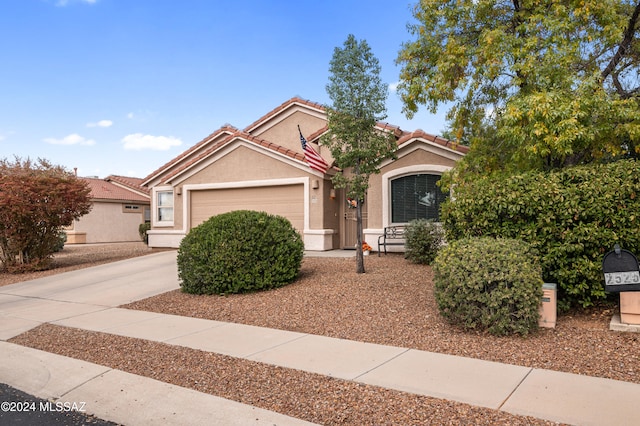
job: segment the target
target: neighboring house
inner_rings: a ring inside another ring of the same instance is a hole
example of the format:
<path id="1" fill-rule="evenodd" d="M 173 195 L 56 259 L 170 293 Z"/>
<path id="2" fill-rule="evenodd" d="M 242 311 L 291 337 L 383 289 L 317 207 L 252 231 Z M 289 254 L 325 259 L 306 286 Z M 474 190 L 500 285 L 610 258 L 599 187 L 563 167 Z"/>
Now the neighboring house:
<path id="1" fill-rule="evenodd" d="M 321 105 L 294 97 L 242 130 L 225 125 L 146 177 L 142 183 L 151 190 L 151 229 L 149 233 L 149 246 L 154 247 L 176 247 L 189 230 L 216 214 L 242 209 L 258 210 L 286 217 L 302 235 L 307 250 L 329 250 L 339 248 L 353 248 L 356 242 L 355 209 L 350 208 L 343 190 L 335 189 L 330 179 L 335 172 L 331 167 L 325 174 L 309 167 L 302 149 L 298 126 L 309 143 L 330 165 L 333 160 L 327 148 L 318 145 L 319 138 L 327 131 L 326 109 Z M 393 132 L 398 144 L 397 159 L 385 161 L 380 168 L 380 174 L 372 176 L 363 211 L 364 238 L 375 248 L 378 237 L 386 226 L 405 223 L 420 217 L 437 219 L 439 204 L 444 198 L 436 184 L 443 172 L 450 170 L 468 149 L 419 130 L 409 133 L 387 124 L 379 123 L 379 130 Z"/>
<path id="2" fill-rule="evenodd" d="M 91 191 L 92 210 L 86 215 L 75 221 L 73 225 L 65 229 L 67 236 L 67 244 L 96 243 L 142 241 L 138 231 L 140 224 L 150 221 L 150 203 L 149 190 L 141 186 L 142 179 L 112 175 L 104 179 L 83 177 L 79 178 L 87 183 Z"/>

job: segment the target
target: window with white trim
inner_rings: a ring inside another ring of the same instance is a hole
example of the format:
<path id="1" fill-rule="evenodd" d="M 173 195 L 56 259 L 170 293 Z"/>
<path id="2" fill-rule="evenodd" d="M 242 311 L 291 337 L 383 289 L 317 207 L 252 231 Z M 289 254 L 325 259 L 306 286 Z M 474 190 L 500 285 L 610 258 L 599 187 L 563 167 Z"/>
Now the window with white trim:
<path id="1" fill-rule="evenodd" d="M 173 222 L 174 216 L 173 191 L 157 191 L 156 195 L 157 203 L 157 216 L 158 222 Z"/>
<path id="2" fill-rule="evenodd" d="M 391 223 L 407 223 L 415 219 L 431 219 L 435 221 L 439 221 L 439 215 L 440 205 L 449 195 L 442 192 L 437 184 L 441 177 L 440 175 L 428 174 L 416 174 L 404 176 L 391 180 Z"/>

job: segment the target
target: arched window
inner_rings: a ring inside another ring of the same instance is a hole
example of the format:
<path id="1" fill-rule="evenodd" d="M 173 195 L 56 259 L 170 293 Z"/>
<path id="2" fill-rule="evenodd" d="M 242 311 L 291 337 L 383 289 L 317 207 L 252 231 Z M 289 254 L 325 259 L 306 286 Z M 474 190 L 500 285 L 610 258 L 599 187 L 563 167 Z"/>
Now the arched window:
<path id="1" fill-rule="evenodd" d="M 412 220 L 421 218 L 439 221 L 439 212 L 440 204 L 449 196 L 441 191 L 437 184 L 441 177 L 440 175 L 428 174 L 416 174 L 404 176 L 391 180 L 391 223 L 407 223 Z"/>

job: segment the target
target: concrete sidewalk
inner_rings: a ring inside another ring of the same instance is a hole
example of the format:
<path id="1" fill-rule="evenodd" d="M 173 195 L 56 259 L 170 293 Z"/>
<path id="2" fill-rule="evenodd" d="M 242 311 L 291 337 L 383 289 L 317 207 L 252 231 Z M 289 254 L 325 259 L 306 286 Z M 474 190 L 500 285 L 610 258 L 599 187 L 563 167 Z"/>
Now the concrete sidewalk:
<path id="1" fill-rule="evenodd" d="M 637 424 L 640 385 L 630 383 L 414 350 L 252 326 L 116 308 L 121 304 L 178 288 L 175 258 L 175 252 L 165 252 L 0 288 L 0 339 L 5 340 L 44 322 L 71 327 L 163 342 L 316 373 L 338 378 L 510 412 L 570 424 L 616 425 Z M 260 421 L 272 424 L 305 424 L 300 420 L 108 368 L 0 341 L 0 381 L 36 396 L 64 401 L 87 401 L 87 410 L 98 417 L 125 424 L 180 423 L 201 424 L 219 421 L 226 424 L 243 424 Z M 165 398 L 170 391 L 171 402 Z"/>

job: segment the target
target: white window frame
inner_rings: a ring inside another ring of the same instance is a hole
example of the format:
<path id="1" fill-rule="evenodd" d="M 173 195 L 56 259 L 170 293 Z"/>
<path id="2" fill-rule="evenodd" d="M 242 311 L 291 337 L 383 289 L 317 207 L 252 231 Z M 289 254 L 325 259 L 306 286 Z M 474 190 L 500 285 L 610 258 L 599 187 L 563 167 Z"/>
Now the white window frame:
<path id="1" fill-rule="evenodd" d="M 170 187 L 159 187 L 153 188 L 153 223 L 155 226 L 162 227 L 174 226 L 175 212 L 175 193 L 174 188 L 169 186 Z M 168 208 L 171 207 L 173 211 L 172 220 L 167 220 L 161 221 L 159 213 L 160 208 Z M 171 206 L 161 206 L 159 203 L 160 194 L 165 194 L 170 192 L 171 196 L 172 204 Z"/>

